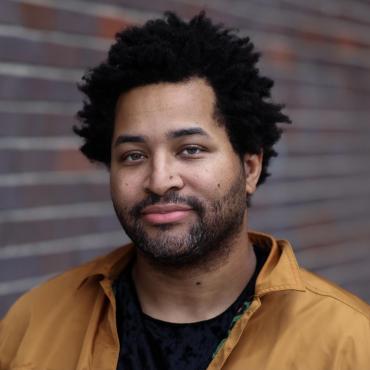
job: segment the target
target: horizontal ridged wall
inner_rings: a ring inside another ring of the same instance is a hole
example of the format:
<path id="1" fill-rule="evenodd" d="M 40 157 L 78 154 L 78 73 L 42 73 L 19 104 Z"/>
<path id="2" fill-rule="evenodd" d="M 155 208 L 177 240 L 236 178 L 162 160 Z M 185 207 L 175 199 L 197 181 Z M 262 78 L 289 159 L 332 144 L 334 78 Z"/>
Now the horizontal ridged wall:
<path id="1" fill-rule="evenodd" d="M 204 7 L 213 19 L 239 29 L 242 35 L 249 35 L 263 56 L 260 66 L 263 73 L 275 79 L 274 100 L 284 103 L 293 123 L 278 146 L 280 157 L 272 162 L 272 176 L 256 193 L 250 213 L 252 227 L 291 240 L 301 264 L 333 280 L 370 301 L 370 69 L 370 4 L 364 1 L 273 0 L 237 1 L 142 1 L 0 0 L 0 27 L 0 316 L 20 294 L 50 276 L 105 252 L 127 241 L 115 218 L 109 198 L 108 173 L 102 168 L 91 165 L 78 151 L 79 142 L 70 129 L 83 99 L 75 87 L 84 71 L 102 61 L 115 33 L 127 25 L 141 23 L 169 9 L 189 18 Z"/>

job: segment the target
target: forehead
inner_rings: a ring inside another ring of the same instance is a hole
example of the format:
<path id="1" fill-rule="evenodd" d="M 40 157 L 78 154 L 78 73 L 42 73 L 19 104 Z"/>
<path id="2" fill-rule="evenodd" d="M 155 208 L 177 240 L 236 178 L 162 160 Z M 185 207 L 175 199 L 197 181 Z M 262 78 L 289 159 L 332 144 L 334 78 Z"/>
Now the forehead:
<path id="1" fill-rule="evenodd" d="M 219 130 L 220 128 L 214 117 L 215 95 L 213 89 L 202 79 L 196 78 L 186 82 L 176 83 L 161 83 L 148 85 L 132 89 L 129 93 L 122 94 L 118 100 L 116 108 L 115 125 L 115 134 L 129 133 L 132 134 L 146 134 L 150 133 L 153 135 L 175 130 L 181 128 L 196 127 L 198 126 L 207 131 Z"/>

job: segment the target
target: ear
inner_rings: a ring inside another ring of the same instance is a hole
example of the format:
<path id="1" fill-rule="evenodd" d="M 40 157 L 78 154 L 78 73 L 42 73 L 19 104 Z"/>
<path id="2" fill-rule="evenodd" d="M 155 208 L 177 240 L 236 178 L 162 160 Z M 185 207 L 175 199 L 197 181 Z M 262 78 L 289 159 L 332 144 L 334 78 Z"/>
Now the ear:
<path id="1" fill-rule="evenodd" d="M 258 154 L 248 154 L 248 153 L 244 155 L 243 160 L 244 169 L 246 176 L 246 190 L 247 194 L 252 194 L 255 192 L 258 180 L 260 176 L 262 168 L 262 163 L 263 155 L 262 151 Z"/>

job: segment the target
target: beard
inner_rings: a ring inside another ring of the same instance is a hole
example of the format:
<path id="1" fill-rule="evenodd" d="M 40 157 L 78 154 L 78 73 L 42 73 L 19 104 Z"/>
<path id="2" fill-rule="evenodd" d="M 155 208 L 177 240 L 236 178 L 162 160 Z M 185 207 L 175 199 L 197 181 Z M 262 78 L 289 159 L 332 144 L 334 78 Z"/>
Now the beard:
<path id="1" fill-rule="evenodd" d="M 247 195 L 245 189 L 245 175 L 242 165 L 239 174 L 230 187 L 220 198 L 204 201 L 192 196 L 181 196 L 175 191 L 168 192 L 163 196 L 159 196 L 153 193 L 149 194 L 145 199 L 137 204 L 132 209 L 120 205 L 117 199 L 112 196 L 113 205 L 117 216 L 124 230 L 141 253 L 145 255 L 152 264 L 163 267 L 172 267 L 177 268 L 192 267 L 208 265 L 213 262 L 223 260 L 227 257 L 232 247 L 233 241 L 241 232 L 245 213 L 247 206 Z M 185 232 L 171 233 L 171 229 L 176 226 L 175 223 L 154 225 L 150 226 L 155 229 L 154 235 L 149 235 L 141 218 L 143 209 L 149 205 L 170 203 L 190 206 L 197 216 L 197 220 Z"/>

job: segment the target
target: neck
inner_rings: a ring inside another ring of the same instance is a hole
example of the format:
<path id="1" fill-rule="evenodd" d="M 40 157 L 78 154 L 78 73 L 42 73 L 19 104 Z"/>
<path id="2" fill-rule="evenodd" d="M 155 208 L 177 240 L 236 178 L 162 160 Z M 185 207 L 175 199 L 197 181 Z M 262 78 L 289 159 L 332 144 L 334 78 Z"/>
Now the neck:
<path id="1" fill-rule="evenodd" d="M 229 249 L 229 253 L 210 265 L 199 265 L 192 267 L 180 268 L 164 268 L 151 263 L 145 256 L 139 253 L 133 270 L 133 278 L 143 312 L 149 316 L 163 321 L 177 323 L 188 323 L 206 320 L 210 319 L 222 313 L 235 301 L 249 281 L 255 271 L 256 259 L 253 248 L 248 239 L 248 234 L 244 231 Z"/>

